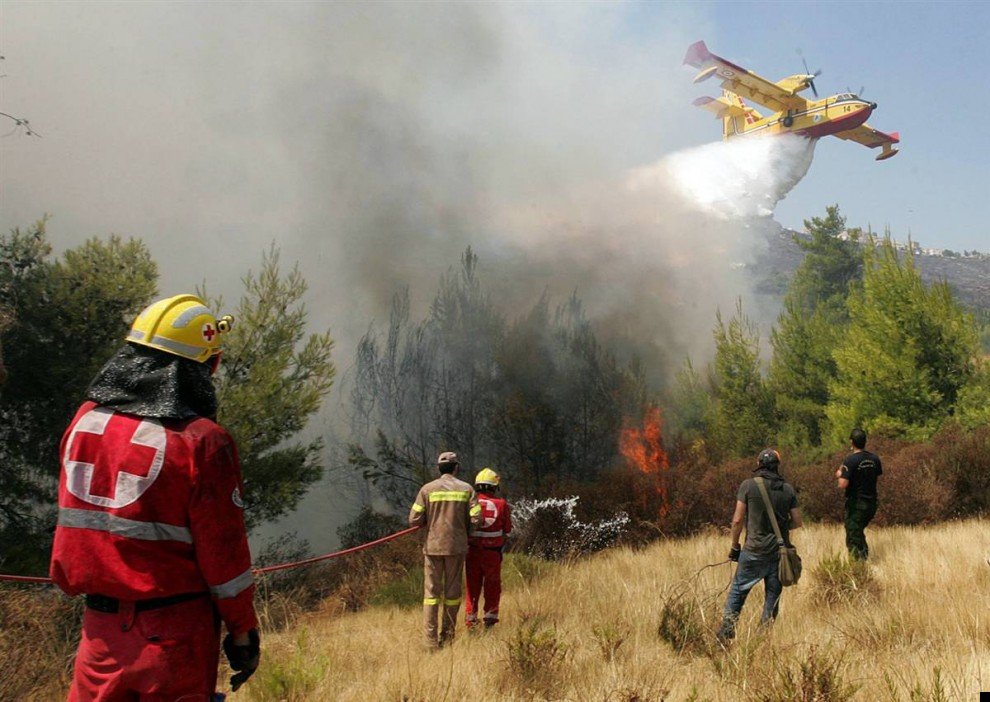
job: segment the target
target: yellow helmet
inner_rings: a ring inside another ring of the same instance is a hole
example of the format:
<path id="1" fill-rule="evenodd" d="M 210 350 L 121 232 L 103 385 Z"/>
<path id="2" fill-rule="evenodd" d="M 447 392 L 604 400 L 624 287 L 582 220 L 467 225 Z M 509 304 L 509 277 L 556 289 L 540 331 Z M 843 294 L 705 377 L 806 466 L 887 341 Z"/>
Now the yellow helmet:
<path id="1" fill-rule="evenodd" d="M 483 484 L 487 485 L 498 486 L 500 482 L 500 477 L 495 471 L 490 468 L 485 468 L 477 473 L 474 483 L 475 485 Z"/>
<path id="2" fill-rule="evenodd" d="M 127 336 L 128 341 L 199 362 L 206 362 L 219 355 L 221 350 L 220 335 L 230 330 L 234 320 L 229 314 L 218 319 L 200 297 L 184 294 L 157 301 L 145 308 L 135 320 Z"/>

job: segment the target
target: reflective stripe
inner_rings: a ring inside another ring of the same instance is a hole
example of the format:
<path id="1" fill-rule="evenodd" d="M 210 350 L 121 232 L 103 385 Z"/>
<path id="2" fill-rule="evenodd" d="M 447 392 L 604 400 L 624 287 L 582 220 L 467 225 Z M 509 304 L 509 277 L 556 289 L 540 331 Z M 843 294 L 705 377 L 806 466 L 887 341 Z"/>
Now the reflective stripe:
<path id="1" fill-rule="evenodd" d="M 426 508 L 421 505 L 417 504 L 419 503 L 414 503 L 412 507 L 412 510 L 418 513 L 424 512 Z"/>
<path id="2" fill-rule="evenodd" d="M 454 599 L 444 599 L 444 606 L 453 606 L 458 605 L 462 602 L 462 598 L 458 598 Z"/>
<path id="3" fill-rule="evenodd" d="M 476 505 L 470 509 L 470 515 L 475 516 L 481 513 L 482 512 L 482 508 L 480 505 Z"/>
<path id="4" fill-rule="evenodd" d="M 189 308 L 182 312 L 173 322 L 171 326 L 177 329 L 187 327 L 197 316 L 206 315 L 212 316 L 212 311 L 205 306 L 200 305 Z"/>
<path id="5" fill-rule="evenodd" d="M 434 606 L 439 604 L 441 598 L 424 598 L 423 604 L 429 606 Z"/>
<path id="6" fill-rule="evenodd" d="M 468 535 L 472 537 L 485 538 L 495 538 L 503 536 L 503 531 L 499 530 L 500 531 L 471 531 Z"/>
<path id="7" fill-rule="evenodd" d="M 469 502 L 469 493 L 465 491 L 437 491 L 429 494 L 429 502 L 442 502 L 446 501 L 461 502 Z"/>
<path id="8" fill-rule="evenodd" d="M 61 527 L 88 529 L 107 532 L 119 536 L 141 540 L 162 541 L 177 541 L 191 544 L 193 540 L 189 528 L 156 522 L 146 522 L 127 519 L 103 511 L 71 508 L 60 508 L 57 523 Z"/>
<path id="9" fill-rule="evenodd" d="M 145 335 L 143 331 L 133 329 L 129 331 L 128 338 L 138 340 L 142 340 Z"/>
<path id="10" fill-rule="evenodd" d="M 194 346 L 156 335 L 152 337 L 151 342 L 165 348 L 187 357 L 196 357 L 202 355 L 205 349 L 201 347 Z"/>
<path id="11" fill-rule="evenodd" d="M 233 598 L 245 590 L 253 584 L 253 574 L 250 568 L 248 570 L 223 584 L 209 587 L 210 592 L 219 599 Z"/>

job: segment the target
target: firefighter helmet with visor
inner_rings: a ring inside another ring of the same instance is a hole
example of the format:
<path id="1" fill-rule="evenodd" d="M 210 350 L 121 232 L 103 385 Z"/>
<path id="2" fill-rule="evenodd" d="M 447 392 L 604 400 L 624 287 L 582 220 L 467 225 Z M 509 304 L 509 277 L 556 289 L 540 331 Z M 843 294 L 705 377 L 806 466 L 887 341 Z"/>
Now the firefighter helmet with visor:
<path id="1" fill-rule="evenodd" d="M 482 485 L 499 486 L 500 478 L 496 472 L 490 468 L 483 468 L 476 476 L 474 483 L 477 485 Z"/>
<path id="2" fill-rule="evenodd" d="M 128 341 L 202 363 L 218 360 L 221 350 L 221 335 L 230 330 L 234 319 L 227 315 L 218 318 L 198 296 L 183 294 L 157 301 L 145 308 L 135 320 L 127 336 Z"/>

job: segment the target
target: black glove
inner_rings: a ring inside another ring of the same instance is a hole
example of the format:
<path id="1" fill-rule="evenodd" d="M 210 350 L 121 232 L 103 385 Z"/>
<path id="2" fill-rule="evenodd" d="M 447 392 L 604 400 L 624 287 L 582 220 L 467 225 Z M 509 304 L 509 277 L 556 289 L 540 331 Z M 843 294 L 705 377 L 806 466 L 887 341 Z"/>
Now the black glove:
<path id="1" fill-rule="evenodd" d="M 737 545 L 732 547 L 731 548 L 728 556 L 728 560 L 738 563 L 740 555 L 741 550 L 740 546 Z"/>
<path id="2" fill-rule="evenodd" d="M 232 634 L 228 634 L 223 641 L 223 649 L 231 668 L 237 672 L 230 680 L 232 691 L 237 691 L 242 684 L 253 674 L 259 665 L 260 657 L 260 637 L 257 629 L 253 629 L 248 632 L 249 641 L 247 645 L 234 645 Z"/>

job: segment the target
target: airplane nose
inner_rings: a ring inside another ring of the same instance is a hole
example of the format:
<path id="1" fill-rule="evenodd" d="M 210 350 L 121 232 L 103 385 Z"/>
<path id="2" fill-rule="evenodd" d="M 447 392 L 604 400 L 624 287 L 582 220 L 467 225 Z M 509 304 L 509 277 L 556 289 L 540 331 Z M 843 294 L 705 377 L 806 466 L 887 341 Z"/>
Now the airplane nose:
<path id="1" fill-rule="evenodd" d="M 874 102 L 870 102 L 869 105 L 871 109 L 872 110 L 878 109 L 877 108 L 878 104 Z"/>

